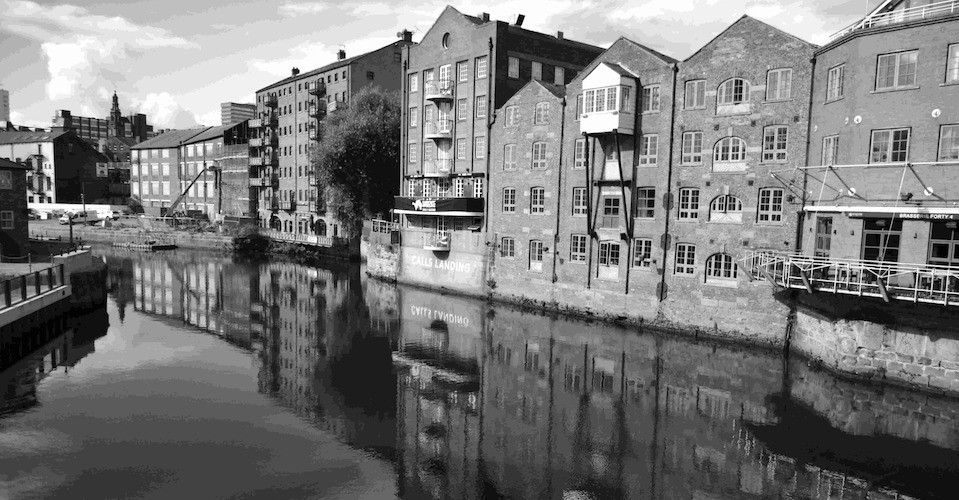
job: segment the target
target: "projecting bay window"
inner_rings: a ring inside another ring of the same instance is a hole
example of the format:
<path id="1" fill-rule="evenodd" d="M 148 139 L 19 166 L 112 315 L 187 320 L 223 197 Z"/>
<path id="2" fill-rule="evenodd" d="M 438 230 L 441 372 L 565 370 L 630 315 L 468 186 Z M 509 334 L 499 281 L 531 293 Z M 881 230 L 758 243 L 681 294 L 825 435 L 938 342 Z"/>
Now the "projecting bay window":
<path id="1" fill-rule="evenodd" d="M 877 66 L 876 82 L 875 89 L 878 91 L 916 87 L 916 80 L 918 56 L 918 51 L 915 50 L 911 51 L 878 55 Z"/>
<path id="2" fill-rule="evenodd" d="M 615 112 L 617 111 L 630 112 L 631 106 L 629 102 L 630 92 L 630 88 L 626 86 L 613 86 L 609 87 L 596 89 L 588 89 L 584 91 L 584 106 L 583 113 L 587 115 L 594 113 Z"/>
<path id="3" fill-rule="evenodd" d="M 909 137 L 910 130 L 906 127 L 901 129 L 879 130 L 872 131 L 871 146 L 870 163 L 895 163 L 908 161 Z"/>

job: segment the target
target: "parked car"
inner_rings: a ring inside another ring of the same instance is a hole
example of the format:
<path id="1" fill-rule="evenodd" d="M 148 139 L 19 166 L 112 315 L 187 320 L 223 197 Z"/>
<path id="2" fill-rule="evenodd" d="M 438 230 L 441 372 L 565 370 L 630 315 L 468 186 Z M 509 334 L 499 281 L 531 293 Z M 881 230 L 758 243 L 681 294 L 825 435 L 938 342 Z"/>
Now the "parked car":
<path id="1" fill-rule="evenodd" d="M 59 218 L 59 223 L 62 225 L 69 224 L 72 219 L 73 224 L 81 224 L 85 223 L 89 224 L 93 224 L 101 219 L 95 211 L 89 211 L 84 212 L 68 213 Z"/>

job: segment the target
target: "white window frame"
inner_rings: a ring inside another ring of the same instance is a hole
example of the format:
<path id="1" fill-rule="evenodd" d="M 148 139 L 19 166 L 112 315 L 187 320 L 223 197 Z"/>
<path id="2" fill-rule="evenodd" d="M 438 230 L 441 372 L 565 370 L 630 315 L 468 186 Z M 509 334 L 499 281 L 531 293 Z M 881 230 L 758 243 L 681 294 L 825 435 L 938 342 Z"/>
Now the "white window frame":
<path id="1" fill-rule="evenodd" d="M 529 240 L 529 256 L 530 268 L 531 270 L 540 271 L 544 258 L 544 254 L 545 254 L 543 241 L 539 240 Z M 533 265 L 538 263 L 538 266 Z"/>
<path id="2" fill-rule="evenodd" d="M 415 128 L 418 126 L 419 116 L 418 107 L 414 106 L 409 108 L 409 128 Z"/>
<path id="3" fill-rule="evenodd" d="M 570 240 L 570 253 L 569 262 L 576 262 L 585 263 L 587 259 L 588 236 L 584 234 L 572 234 Z"/>
<path id="4" fill-rule="evenodd" d="M 767 72 L 766 89 L 766 101 L 781 101 L 791 99 L 791 94 L 792 68 L 777 68 Z"/>
<path id="5" fill-rule="evenodd" d="M 702 131 L 691 131 L 683 133 L 682 144 L 682 154 L 681 163 L 684 165 L 701 165 L 703 162 L 703 153 L 704 135 Z"/>
<path id="6" fill-rule="evenodd" d="M 757 212 L 757 223 L 764 224 L 774 224 L 779 225 L 783 223 L 784 201 L 785 192 L 783 188 L 768 187 L 759 189 Z"/>
<path id="7" fill-rule="evenodd" d="M 742 214 L 743 206 L 742 202 L 739 198 L 732 195 L 719 195 L 710 202 L 709 211 L 709 222 L 716 223 L 742 223 Z"/>
<path id="8" fill-rule="evenodd" d="M 533 123 L 536 124 L 548 124 L 549 122 L 550 102 L 540 102 L 535 105 L 535 109 Z"/>
<path id="9" fill-rule="evenodd" d="M 503 196 L 502 213 L 516 213 L 516 189 L 512 187 L 507 187 L 503 189 Z"/>
<path id="10" fill-rule="evenodd" d="M 474 159 L 481 159 L 485 158 L 486 150 L 486 136 L 478 136 L 474 138 Z"/>
<path id="11" fill-rule="evenodd" d="M 585 155 L 586 145 L 586 139 L 576 139 L 574 146 L 574 162 L 573 169 L 584 169 L 586 165 L 586 159 Z"/>
<path id="12" fill-rule="evenodd" d="M 940 126 L 940 131 L 937 156 L 938 161 L 959 161 L 959 124 L 946 124 Z"/>
<path id="13" fill-rule="evenodd" d="M 687 243 L 677 243 L 674 258 L 674 274 L 685 274 L 690 275 L 695 274 L 696 258 L 696 245 Z"/>
<path id="14" fill-rule="evenodd" d="M 13 172 L 9 170 L 0 170 L 0 189 L 9 190 L 13 190 Z"/>
<path id="15" fill-rule="evenodd" d="M 515 258 L 515 239 L 511 237 L 502 237 L 500 243 L 500 257 L 507 258 Z"/>
<path id="16" fill-rule="evenodd" d="M 457 82 L 468 82 L 468 65 L 469 67 L 468 61 L 461 61 L 457 63 Z"/>
<path id="17" fill-rule="evenodd" d="M 488 70 L 488 60 L 487 56 L 481 56 L 476 58 L 475 67 L 475 80 L 483 79 L 487 78 Z"/>
<path id="18" fill-rule="evenodd" d="M 485 95 L 480 95 L 475 98 L 474 109 L 475 107 L 475 118 L 486 118 L 487 114 L 487 104 Z"/>
<path id="19" fill-rule="evenodd" d="M 587 193 L 585 187 L 574 187 L 572 195 L 572 216 L 577 217 L 586 217 L 588 210 Z"/>
<path id="20" fill-rule="evenodd" d="M 544 141 L 539 141 L 532 144 L 531 159 L 531 169 L 547 169 L 547 143 Z"/>
<path id="21" fill-rule="evenodd" d="M 727 106 L 748 103 L 750 98 L 750 86 L 749 82 L 742 78 L 732 78 L 723 82 L 717 89 L 717 106 Z M 742 82 L 741 87 L 738 93 L 740 98 L 737 100 L 736 82 Z"/>
<path id="22" fill-rule="evenodd" d="M 900 89 L 901 88 L 913 88 L 917 86 L 918 66 L 918 50 L 910 50 L 900 52 L 881 54 L 877 56 L 877 61 L 875 83 L 875 91 Z M 891 70 L 892 74 L 883 75 L 892 78 L 892 84 L 887 86 L 885 82 L 880 82 L 881 75 L 880 74 L 883 69 L 883 61 L 892 61 L 891 65 L 887 67 L 887 71 Z M 902 81 L 904 77 L 907 77 L 911 75 L 911 80 Z M 913 62 L 903 61 L 904 55 L 906 59 L 913 59 Z M 913 72 L 903 71 L 909 69 L 910 65 Z"/>
<path id="23" fill-rule="evenodd" d="M 640 148 L 639 163 L 640 166 L 657 166 L 658 158 L 658 134 L 644 134 L 641 138 Z"/>
<path id="24" fill-rule="evenodd" d="M 699 221 L 700 192 L 698 188 L 681 188 L 679 191 L 679 202 L 677 208 L 677 216 L 678 220 Z"/>
<path id="25" fill-rule="evenodd" d="M 463 98 L 457 100 L 457 121 L 466 121 L 469 115 L 467 99 Z"/>
<path id="26" fill-rule="evenodd" d="M 458 138 L 456 141 L 456 159 L 460 160 L 464 160 L 468 159 L 467 156 L 467 142 L 466 138 Z"/>
<path id="27" fill-rule="evenodd" d="M 505 112 L 504 127 L 515 127 L 519 125 L 518 114 L 518 107 L 514 105 L 506 107 Z"/>
<path id="28" fill-rule="evenodd" d="M 660 111 L 660 101 L 661 85 L 649 85 L 642 88 L 642 113 L 655 113 Z"/>
<path id="29" fill-rule="evenodd" d="M 458 198 L 465 197 L 465 188 L 466 182 L 464 178 L 460 177 L 454 179 L 454 196 Z"/>
<path id="30" fill-rule="evenodd" d="M 647 219 L 653 219 L 655 216 L 656 194 L 656 188 L 653 186 L 642 186 L 636 188 L 636 194 L 634 204 L 634 218 Z"/>
<path id="31" fill-rule="evenodd" d="M 738 276 L 738 267 L 733 257 L 728 254 L 720 252 L 712 255 L 707 258 L 705 266 L 705 276 L 707 280 L 736 280 Z"/>
<path id="32" fill-rule="evenodd" d="M 706 107 L 705 97 L 706 79 L 700 79 L 698 80 L 690 80 L 685 82 L 684 105 L 684 109 L 705 109 Z M 689 99 L 691 95 L 693 99 Z"/>
<path id="33" fill-rule="evenodd" d="M 481 177 L 474 177 L 473 180 L 473 198 L 484 198 L 484 179 Z"/>
<path id="34" fill-rule="evenodd" d="M 505 144 L 504 147 L 504 159 L 503 170 L 514 170 L 517 168 L 516 151 L 516 144 Z"/>
<path id="35" fill-rule="evenodd" d="M 412 143 L 408 145 L 408 163 L 413 164 L 418 162 L 418 143 Z"/>
<path id="36" fill-rule="evenodd" d="M 911 130 L 908 128 L 897 128 L 893 129 L 884 129 L 872 130 L 871 134 L 869 163 L 903 163 L 908 162 L 909 152 L 909 144 L 911 137 Z M 901 136 L 897 141 L 896 134 L 906 133 L 904 153 L 893 148 L 897 142 L 902 142 Z M 877 135 L 882 135 L 888 134 L 887 140 L 884 141 L 885 143 L 884 151 L 876 151 Z M 877 154 L 886 154 L 886 161 L 876 159 Z M 899 160 L 893 157 L 898 154 L 902 155 Z"/>
<path id="37" fill-rule="evenodd" d="M 945 81 L 946 84 L 955 84 L 959 83 L 959 43 L 957 43 L 948 45 L 947 52 L 946 74 Z"/>
<path id="38" fill-rule="evenodd" d="M 746 160 L 746 145 L 745 141 L 738 137 L 732 136 L 726 136 L 715 143 L 713 150 L 713 161 L 717 163 L 728 162 L 741 162 Z"/>
<path id="39" fill-rule="evenodd" d="M 772 125 L 764 128 L 762 159 L 763 163 L 781 163 L 787 161 L 788 147 L 788 126 L 780 125 Z"/>
<path id="40" fill-rule="evenodd" d="M 545 202 L 545 188 L 541 187 L 534 187 L 530 189 L 530 203 L 529 214 L 544 214 L 546 205 Z"/>
<path id="41" fill-rule="evenodd" d="M 598 265 L 604 267 L 609 267 L 618 268 L 620 264 L 621 254 L 621 244 L 617 241 L 606 240 L 599 243 L 598 261 Z"/>
<path id="42" fill-rule="evenodd" d="M 822 144 L 821 165 L 826 166 L 835 165 L 838 157 L 839 145 L 839 135 L 832 135 L 830 136 L 824 136 Z"/>
<path id="43" fill-rule="evenodd" d="M 841 64 L 829 69 L 827 75 L 826 98 L 826 102 L 829 102 L 842 99 L 844 95 L 844 76 L 845 64 Z"/>
<path id="44" fill-rule="evenodd" d="M 591 89 L 586 89 L 583 93 L 584 97 L 583 114 L 588 115 L 592 113 L 596 113 L 629 112 L 628 98 L 630 94 L 628 86 L 617 85 L 613 86 Z M 624 100 L 621 96 L 625 96 L 627 101 L 624 105 Z"/>
<path id="45" fill-rule="evenodd" d="M 652 267 L 652 256 L 653 240 L 649 238 L 634 238 L 633 243 L 632 255 L 630 260 L 632 268 L 641 269 L 648 269 Z"/>

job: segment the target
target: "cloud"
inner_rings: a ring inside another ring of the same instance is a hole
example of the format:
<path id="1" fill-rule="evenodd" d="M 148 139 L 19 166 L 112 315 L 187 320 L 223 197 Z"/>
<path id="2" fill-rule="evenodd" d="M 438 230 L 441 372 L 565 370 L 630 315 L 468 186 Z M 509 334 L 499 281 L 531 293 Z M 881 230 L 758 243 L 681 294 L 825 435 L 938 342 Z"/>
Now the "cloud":
<path id="1" fill-rule="evenodd" d="M 200 121 L 195 114 L 183 108 L 174 96 L 166 91 L 157 93 L 149 93 L 142 99 L 133 98 L 132 103 L 133 109 L 137 112 L 146 114 L 156 128 L 191 128 L 199 125 Z M 204 123 L 204 125 L 214 125 L 218 123 L 218 118 L 216 122 Z"/>
<path id="2" fill-rule="evenodd" d="M 329 6 L 326 4 L 319 2 L 288 2 L 279 6 L 278 11 L 280 14 L 286 17 L 295 17 L 303 15 L 315 14 L 327 10 Z"/>
<path id="3" fill-rule="evenodd" d="M 247 64 L 250 70 L 263 72 L 280 77 L 290 76 L 292 68 L 296 67 L 303 71 L 308 71 L 334 61 L 336 50 L 321 43 L 311 42 L 304 42 L 289 49 L 285 57 L 279 56 L 268 59 L 251 59 Z"/>
<path id="4" fill-rule="evenodd" d="M 10 122 L 15 125 L 20 126 L 24 126 L 38 128 L 48 128 L 51 124 L 48 122 L 41 122 L 25 118 L 23 114 L 17 111 L 10 110 Z"/>

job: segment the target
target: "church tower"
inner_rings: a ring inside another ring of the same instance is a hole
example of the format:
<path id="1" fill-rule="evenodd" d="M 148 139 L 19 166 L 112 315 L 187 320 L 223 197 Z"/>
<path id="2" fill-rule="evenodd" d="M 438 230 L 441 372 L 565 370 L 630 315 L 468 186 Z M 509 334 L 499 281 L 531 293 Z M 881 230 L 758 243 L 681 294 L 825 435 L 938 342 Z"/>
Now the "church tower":
<path id="1" fill-rule="evenodd" d="M 112 106 L 108 120 L 109 125 L 108 126 L 109 135 L 116 137 L 124 137 L 124 127 L 122 115 L 119 106 L 118 97 L 115 91 L 112 98 Z"/>

